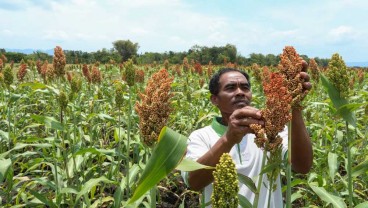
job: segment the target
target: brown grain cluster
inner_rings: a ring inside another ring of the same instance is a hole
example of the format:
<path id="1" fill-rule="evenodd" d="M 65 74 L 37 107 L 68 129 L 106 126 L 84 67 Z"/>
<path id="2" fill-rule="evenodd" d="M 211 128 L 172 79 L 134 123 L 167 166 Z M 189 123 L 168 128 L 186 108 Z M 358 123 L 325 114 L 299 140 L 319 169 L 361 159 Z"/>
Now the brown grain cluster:
<path id="1" fill-rule="evenodd" d="M 64 70 L 66 63 L 66 58 L 62 49 L 60 46 L 56 46 L 56 48 L 54 50 L 53 65 L 55 74 L 59 77 L 64 76 L 65 74 L 65 70 Z"/>
<path id="2" fill-rule="evenodd" d="M 27 72 L 27 64 L 24 63 L 20 64 L 20 65 L 19 69 L 17 73 L 17 77 L 18 81 L 21 81 L 19 82 L 23 81 L 25 76 Z"/>
<path id="3" fill-rule="evenodd" d="M 263 78 L 264 80 L 263 85 L 264 93 L 266 97 L 266 108 L 262 110 L 262 115 L 265 121 L 264 129 L 259 125 L 251 125 L 251 127 L 256 133 L 256 138 L 255 142 L 259 148 L 264 148 L 268 151 L 274 152 L 281 145 L 282 139 L 278 134 L 280 132 L 284 129 L 286 124 L 291 120 L 291 113 L 290 113 L 292 97 L 287 88 L 287 82 L 282 74 L 269 71 L 267 67 L 264 67 L 263 72 Z"/>
<path id="4" fill-rule="evenodd" d="M 144 144 L 148 146 L 152 146 L 157 140 L 159 134 L 161 130 L 166 124 L 169 118 L 172 109 L 170 105 L 170 98 L 173 96 L 170 91 L 171 89 L 171 85 L 173 81 L 173 77 L 170 77 L 168 72 L 166 69 L 162 69 L 152 75 L 152 76 L 148 81 L 146 88 L 144 92 L 139 94 L 141 101 L 139 102 L 137 101 L 135 105 L 135 109 L 139 116 L 140 124 L 139 122 L 139 127 Z"/>
<path id="5" fill-rule="evenodd" d="M 292 102 L 291 104 L 292 108 L 302 108 L 301 102 L 302 102 L 307 93 L 307 91 L 303 91 L 303 86 L 302 88 L 303 80 L 300 76 L 300 72 L 302 71 L 303 67 L 302 62 L 303 60 L 292 46 L 287 46 L 283 49 L 283 53 L 280 56 L 280 63 L 278 67 L 280 72 L 284 75 L 287 82 L 287 87 L 292 97 Z"/>

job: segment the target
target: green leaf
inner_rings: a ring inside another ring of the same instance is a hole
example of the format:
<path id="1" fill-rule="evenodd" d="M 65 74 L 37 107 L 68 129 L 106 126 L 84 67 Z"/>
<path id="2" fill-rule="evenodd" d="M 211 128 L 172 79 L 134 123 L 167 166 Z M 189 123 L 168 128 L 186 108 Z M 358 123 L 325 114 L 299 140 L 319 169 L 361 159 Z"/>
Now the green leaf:
<path id="1" fill-rule="evenodd" d="M 109 180 L 104 176 L 100 176 L 102 177 L 96 178 L 91 179 L 84 184 L 82 188 L 78 193 L 76 199 L 76 204 L 79 200 L 79 198 L 85 194 L 87 194 L 90 190 L 101 182 L 108 183 L 114 183 L 114 181 Z"/>
<path id="2" fill-rule="evenodd" d="M 304 196 L 299 192 L 295 192 L 297 193 L 293 193 L 291 196 L 291 203 L 297 199 L 298 199 L 302 197 Z"/>
<path id="3" fill-rule="evenodd" d="M 31 118 L 32 118 L 38 122 L 43 124 L 47 127 L 53 129 L 62 131 L 64 130 L 64 126 L 58 121 L 55 118 L 46 116 L 32 115 L 31 114 Z"/>
<path id="4" fill-rule="evenodd" d="M 20 87 L 31 87 L 32 90 L 45 89 L 47 86 L 45 84 L 38 82 L 27 82 L 29 83 L 24 83 L 20 84 Z"/>
<path id="5" fill-rule="evenodd" d="M 343 198 L 333 195 L 327 192 L 323 187 L 319 187 L 311 185 L 310 186 L 315 193 L 320 197 L 320 199 L 328 203 L 326 204 L 331 204 L 336 208 L 346 208 L 347 206 L 345 203 Z"/>
<path id="6" fill-rule="evenodd" d="M 355 177 L 356 177 L 368 171 L 368 159 L 366 159 L 366 160 L 356 166 L 352 169 L 352 176 Z"/>
<path id="7" fill-rule="evenodd" d="M 327 91 L 330 98 L 339 115 L 347 122 L 351 125 L 355 127 L 356 127 L 356 119 L 353 113 L 347 104 L 349 102 L 345 99 L 340 97 L 340 93 L 336 87 L 328 80 L 329 79 L 322 74 L 321 73 L 321 77 L 322 83 Z"/>
<path id="8" fill-rule="evenodd" d="M 11 160 L 10 158 L 8 159 L 0 159 L 0 183 L 4 182 L 2 181 L 6 178 L 9 168 L 10 170 L 11 164 Z"/>
<path id="9" fill-rule="evenodd" d="M 138 199 L 149 190 L 154 186 L 177 166 L 184 155 L 186 150 L 187 138 L 180 134 L 165 126 L 161 131 L 159 137 L 159 141 L 156 146 L 152 153 L 151 157 L 147 163 L 145 168 L 140 179 L 137 184 L 138 185 L 132 197 L 128 202 L 129 205 Z"/>
<path id="10" fill-rule="evenodd" d="M 252 205 L 246 197 L 240 194 L 238 194 L 239 201 L 239 205 L 243 208 L 252 208 Z"/>
<path id="11" fill-rule="evenodd" d="M 365 202 L 361 203 L 354 207 L 357 208 L 367 208 L 368 206 L 368 202 Z"/>
<path id="12" fill-rule="evenodd" d="M 106 114 L 100 113 L 99 115 L 98 113 L 98 117 L 102 120 L 105 121 L 106 120 L 110 121 L 114 121 L 116 120 L 112 117 Z"/>
<path id="13" fill-rule="evenodd" d="M 249 177 L 242 174 L 238 173 L 238 179 L 240 183 L 241 181 L 241 183 L 246 185 L 253 193 L 256 193 L 257 191 L 257 189 L 253 180 Z"/>
<path id="14" fill-rule="evenodd" d="M 116 142 L 123 141 L 123 139 L 124 137 L 122 136 L 126 134 L 124 130 L 125 129 L 118 127 L 120 128 L 115 128 L 114 134 L 114 138 Z M 120 130 L 120 134 L 119 132 Z"/>
<path id="15" fill-rule="evenodd" d="M 9 133 L 7 132 L 3 132 L 5 131 L 0 130 L 0 141 L 4 140 L 2 141 L 8 141 L 9 139 Z"/>
<path id="16" fill-rule="evenodd" d="M 184 158 L 175 169 L 182 171 L 187 171 L 185 172 L 193 171 L 201 169 L 215 169 L 215 167 L 214 167 L 203 165 L 193 160 L 192 160 L 185 158 Z"/>
<path id="17" fill-rule="evenodd" d="M 334 179 L 334 178 L 338 168 L 338 164 L 337 160 L 338 156 L 336 153 L 329 152 L 328 155 L 329 174 L 332 181 L 333 183 Z"/>
<path id="18" fill-rule="evenodd" d="M 270 164 L 265 165 L 261 172 L 258 174 L 260 175 L 270 172 L 274 170 L 280 166 L 282 164 L 279 162 L 275 162 Z"/>
<path id="19" fill-rule="evenodd" d="M 31 194 L 33 195 L 42 202 L 49 207 L 53 208 L 57 208 L 56 204 L 49 200 L 43 195 L 33 190 L 30 190 Z"/>

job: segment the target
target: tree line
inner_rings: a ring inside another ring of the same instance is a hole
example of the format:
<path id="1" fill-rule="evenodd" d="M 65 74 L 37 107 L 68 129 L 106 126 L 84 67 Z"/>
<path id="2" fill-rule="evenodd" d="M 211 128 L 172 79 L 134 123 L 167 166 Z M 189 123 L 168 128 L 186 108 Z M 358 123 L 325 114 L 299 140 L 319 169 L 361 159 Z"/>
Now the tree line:
<path id="1" fill-rule="evenodd" d="M 170 51 L 161 53 L 155 52 L 147 52 L 138 54 L 139 44 L 128 40 L 118 40 L 113 42 L 113 48 L 109 49 L 104 48 L 93 52 L 86 52 L 78 50 L 63 50 L 68 64 L 90 64 L 98 62 L 102 64 L 113 63 L 122 63 L 129 59 L 133 59 L 136 64 L 142 64 L 163 63 L 167 60 L 170 64 L 182 64 L 183 60 L 185 57 L 190 61 L 198 62 L 203 65 L 211 63 L 217 65 L 231 62 L 239 65 L 250 66 L 257 63 L 260 66 L 277 66 L 280 60 L 279 55 L 269 54 L 253 53 L 249 54 L 249 57 L 245 57 L 238 53 L 236 46 L 231 44 L 227 44 L 224 46 L 213 46 L 211 47 L 195 45 L 187 51 L 179 52 Z M 23 60 L 39 60 L 43 61 L 47 60 L 51 64 L 53 56 L 41 51 L 36 51 L 31 54 L 27 54 L 16 52 L 8 52 L 4 49 L 0 49 L 0 57 L 3 53 L 7 58 L 8 62 L 20 63 Z M 314 57 L 315 60 L 319 66 L 325 67 L 328 65 L 329 59 L 325 59 Z M 309 57 L 305 55 L 300 55 L 309 63 Z"/>

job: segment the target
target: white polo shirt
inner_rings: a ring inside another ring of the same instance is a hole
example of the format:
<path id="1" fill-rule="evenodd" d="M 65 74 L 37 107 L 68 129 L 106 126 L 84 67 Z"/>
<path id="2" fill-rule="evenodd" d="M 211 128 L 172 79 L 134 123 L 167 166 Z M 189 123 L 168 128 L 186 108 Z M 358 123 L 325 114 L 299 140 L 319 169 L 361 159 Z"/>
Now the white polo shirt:
<path id="1" fill-rule="evenodd" d="M 255 134 L 246 134 L 238 145 L 236 145 L 231 149 L 230 154 L 236 166 L 238 173 L 240 173 L 251 178 L 257 186 L 258 176 L 261 170 L 263 154 L 263 150 L 257 147 L 257 146 L 254 142 Z M 199 158 L 212 148 L 218 140 L 227 130 L 227 126 L 221 125 L 215 117 L 211 125 L 194 131 L 189 137 L 186 158 L 196 160 Z M 277 189 L 271 194 L 270 207 L 275 208 L 279 208 L 283 207 L 281 188 L 280 181 L 279 175 L 276 182 L 277 184 Z M 263 174 L 262 186 L 259 199 L 258 207 L 262 208 L 267 206 L 269 192 L 268 188 L 269 184 L 266 174 Z M 246 185 L 239 183 L 239 194 L 243 195 L 252 203 L 253 203 L 255 195 Z M 282 155 L 285 155 L 288 146 L 287 127 L 279 134 L 283 139 Z M 204 188 L 204 195 L 206 203 L 210 201 L 213 188 L 211 184 Z M 183 177 L 187 180 L 187 173 L 183 172 Z"/>

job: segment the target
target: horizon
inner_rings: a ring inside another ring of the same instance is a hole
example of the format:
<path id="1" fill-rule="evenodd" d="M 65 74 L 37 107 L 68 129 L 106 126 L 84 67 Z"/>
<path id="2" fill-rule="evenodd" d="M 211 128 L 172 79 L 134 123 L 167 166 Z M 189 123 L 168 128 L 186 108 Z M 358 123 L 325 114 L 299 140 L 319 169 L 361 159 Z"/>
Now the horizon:
<path id="1" fill-rule="evenodd" d="M 179 52 L 187 51 L 194 45 L 211 47 L 216 46 L 223 46 L 229 43 L 236 46 L 239 54 L 245 57 L 252 53 L 269 54 L 281 54 L 284 47 L 290 45 L 294 47 L 298 53 L 309 57 L 330 58 L 335 53 L 339 53 L 345 62 L 366 62 L 368 58 L 366 51 L 368 51 L 368 27 L 363 26 L 368 1 L 358 0 L 322 1 L 312 0 L 302 4 L 289 0 L 285 0 L 277 2 L 265 1 L 236 0 L 231 3 L 217 0 L 205 0 L 201 1 L 187 0 L 142 0 L 138 1 L 116 0 L 99 1 L 75 0 L 21 0 L 17 1 L 3 0 L 0 4 L 0 14 L 5 17 L 17 16 L 17 18 L 0 18 L 0 48 L 48 50 L 58 45 L 65 50 L 79 50 L 87 52 L 113 48 L 112 42 L 116 40 L 130 40 L 141 45 L 137 53 L 154 52 L 163 53 L 168 51 Z"/>

